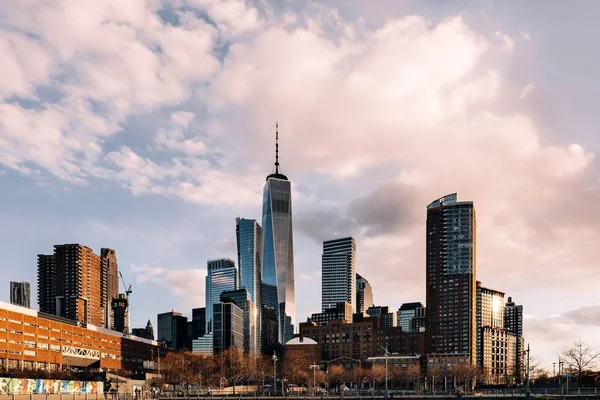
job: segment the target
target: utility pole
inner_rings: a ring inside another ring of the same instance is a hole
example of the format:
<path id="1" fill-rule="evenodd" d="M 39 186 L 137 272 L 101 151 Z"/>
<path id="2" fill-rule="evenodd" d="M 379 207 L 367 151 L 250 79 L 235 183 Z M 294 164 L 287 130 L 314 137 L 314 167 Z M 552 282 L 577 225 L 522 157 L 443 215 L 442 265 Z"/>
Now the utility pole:
<path id="1" fill-rule="evenodd" d="M 319 367 L 319 365 L 315 365 L 317 364 L 313 362 L 313 364 L 309 366 L 313 371 L 313 395 L 316 395 L 316 371 Z"/>

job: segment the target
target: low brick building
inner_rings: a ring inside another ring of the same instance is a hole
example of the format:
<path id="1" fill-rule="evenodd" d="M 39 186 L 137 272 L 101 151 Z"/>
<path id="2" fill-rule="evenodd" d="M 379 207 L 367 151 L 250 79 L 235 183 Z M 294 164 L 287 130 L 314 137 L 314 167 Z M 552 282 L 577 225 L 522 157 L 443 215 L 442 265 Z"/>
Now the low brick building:
<path id="1" fill-rule="evenodd" d="M 159 357 L 166 355 L 167 349 L 159 346 L 155 341 L 122 334 L 122 333 L 80 323 L 75 321 L 38 312 L 34 310 L 0 302 L 0 370 L 38 370 L 59 371 L 66 368 L 93 369 L 102 368 L 109 371 L 127 370 L 132 372 L 154 370 Z"/>

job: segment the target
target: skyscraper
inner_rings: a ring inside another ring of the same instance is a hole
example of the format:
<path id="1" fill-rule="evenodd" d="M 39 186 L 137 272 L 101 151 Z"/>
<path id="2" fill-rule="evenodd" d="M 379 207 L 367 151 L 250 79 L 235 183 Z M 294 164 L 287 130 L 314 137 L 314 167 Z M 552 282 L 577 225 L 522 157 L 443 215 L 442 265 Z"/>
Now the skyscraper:
<path id="1" fill-rule="evenodd" d="M 187 317 L 182 316 L 180 312 L 171 311 L 169 312 L 158 314 L 157 319 L 157 340 L 160 342 L 165 342 L 168 347 L 177 350 L 181 350 L 185 348 L 187 343 Z"/>
<path id="2" fill-rule="evenodd" d="M 322 267 L 322 311 L 335 307 L 338 302 L 347 302 L 355 309 L 356 293 L 356 247 L 355 240 L 351 237 L 344 238 L 326 241 L 323 242 Z"/>
<path id="3" fill-rule="evenodd" d="M 456 192 L 436 200 L 427 206 L 426 239 L 426 296 L 427 300 L 426 347 L 428 358 L 428 364 L 435 367 L 458 362 L 475 364 L 476 346 L 476 264 L 475 256 L 476 238 L 476 215 L 472 202 L 458 202 Z"/>
<path id="4" fill-rule="evenodd" d="M 106 263 L 88 247 L 78 244 L 65 244 L 63 245 L 54 245 L 54 255 L 38 255 L 38 301 L 41 312 L 52 314 L 101 327 L 105 326 L 106 314 L 106 309 L 110 304 L 107 300 L 107 278 Z"/>
<path id="5" fill-rule="evenodd" d="M 30 300 L 31 296 L 30 283 L 25 281 L 21 282 L 14 282 L 10 281 L 10 300 L 11 304 L 17 305 L 22 307 L 31 308 Z"/>
<path id="6" fill-rule="evenodd" d="M 274 288 L 277 296 L 276 303 L 271 296 L 263 296 L 263 305 L 274 308 L 277 314 L 278 328 L 278 342 L 283 343 L 293 337 L 293 325 L 295 321 L 295 298 L 293 242 L 291 185 L 286 176 L 279 172 L 278 128 L 276 124 L 276 147 L 275 172 L 267 176 L 263 192 L 262 226 L 264 235 L 263 252 L 263 283 Z"/>
<path id="7" fill-rule="evenodd" d="M 117 259 L 115 250 L 108 248 L 101 248 L 100 258 L 101 258 L 102 267 L 106 274 L 107 300 L 107 305 L 111 305 L 113 300 L 119 298 L 119 275 Z M 114 325 L 113 320 L 113 313 L 111 313 L 111 307 L 107 306 L 105 309 L 105 327 L 109 329 Z"/>
<path id="8" fill-rule="evenodd" d="M 368 308 L 374 305 L 372 288 L 369 282 L 363 277 L 357 273 L 356 276 L 356 294 L 355 313 L 365 313 Z"/>
<path id="9" fill-rule="evenodd" d="M 238 288 L 239 280 L 238 272 L 232 259 L 217 259 L 207 261 L 207 271 L 205 296 L 206 320 L 206 333 L 212 332 L 212 326 L 213 304 L 219 303 L 221 293 L 225 291 L 234 290 Z"/>
<path id="10" fill-rule="evenodd" d="M 262 276 L 263 242 L 263 234 L 262 229 L 256 220 L 236 218 L 236 234 L 238 261 L 238 265 L 240 276 L 240 287 L 246 289 L 250 297 L 251 306 L 255 309 L 248 312 L 254 320 L 249 322 L 251 326 L 255 327 L 255 343 L 251 346 L 255 347 L 254 351 L 259 354 L 261 351 L 261 322 L 262 300 Z"/>

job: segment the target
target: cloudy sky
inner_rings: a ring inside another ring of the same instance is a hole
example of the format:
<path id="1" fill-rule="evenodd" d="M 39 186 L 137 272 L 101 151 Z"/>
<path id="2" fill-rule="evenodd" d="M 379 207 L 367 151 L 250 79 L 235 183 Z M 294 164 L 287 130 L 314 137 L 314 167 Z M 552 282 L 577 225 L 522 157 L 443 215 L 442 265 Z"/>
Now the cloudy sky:
<path id="1" fill-rule="evenodd" d="M 0 7 L 0 213 L 1 273 L 5 286 L 0 299 L 8 299 L 8 280 L 29 280 L 36 291 L 36 254 L 51 252 L 53 244 L 78 242 L 94 248 L 111 247 L 117 251 L 121 271 L 134 288 L 131 297 L 134 327 L 171 308 L 186 313 L 203 304 L 206 259 L 235 256 L 235 216 L 260 219 L 262 188 L 266 175 L 272 172 L 274 124 L 280 122 L 282 170 L 293 181 L 297 312 L 300 320 L 320 309 L 320 245 L 322 240 L 351 235 L 357 239 L 358 269 L 374 286 L 376 304 L 399 307 L 402 302 L 425 300 L 424 207 L 435 198 L 457 191 L 461 200 L 474 200 L 477 211 L 477 277 L 484 285 L 507 293 L 526 308 L 525 332 L 533 351 L 549 365 L 562 347 L 577 338 L 600 343 L 600 302 L 598 298 L 600 246 L 599 174 L 596 156 L 600 151 L 596 109 L 600 101 L 599 48 L 593 44 L 600 4 L 592 0 L 579 2 L 577 7 L 558 1 L 379 1 L 332 1 L 104 0 L 14 0 Z"/>

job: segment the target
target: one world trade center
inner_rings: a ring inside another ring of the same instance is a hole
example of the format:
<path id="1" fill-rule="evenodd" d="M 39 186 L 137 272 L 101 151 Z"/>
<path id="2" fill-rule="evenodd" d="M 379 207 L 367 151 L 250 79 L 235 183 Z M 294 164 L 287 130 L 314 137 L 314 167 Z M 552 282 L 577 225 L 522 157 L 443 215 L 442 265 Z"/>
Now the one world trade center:
<path id="1" fill-rule="evenodd" d="M 295 295 L 292 216 L 291 183 L 285 175 L 279 172 L 278 125 L 276 125 L 276 147 L 275 172 L 267 176 L 263 194 L 262 222 L 264 238 L 263 247 L 262 301 L 264 306 L 273 308 L 277 317 L 278 343 L 284 343 L 293 337 L 295 318 Z"/>

